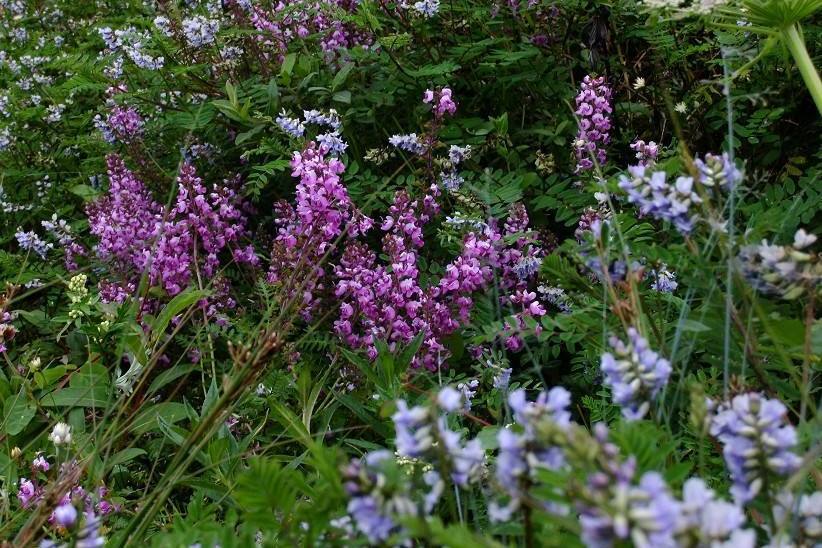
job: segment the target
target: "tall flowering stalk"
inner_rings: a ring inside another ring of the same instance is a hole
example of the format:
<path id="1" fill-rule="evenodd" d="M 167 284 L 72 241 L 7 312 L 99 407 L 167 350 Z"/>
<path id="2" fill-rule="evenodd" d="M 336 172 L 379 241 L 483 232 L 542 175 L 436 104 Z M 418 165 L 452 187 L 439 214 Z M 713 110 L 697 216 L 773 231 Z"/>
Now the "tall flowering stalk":
<path id="1" fill-rule="evenodd" d="M 536 292 L 529 290 L 529 283 L 537 274 L 542 262 L 543 250 L 534 237 L 534 233 L 529 227 L 528 213 L 522 203 L 512 205 L 510 214 L 503 226 L 502 242 L 511 241 L 513 243 L 499 246 L 500 251 L 498 264 L 500 275 L 496 281 L 499 285 L 501 305 L 513 311 L 513 323 L 506 321 L 504 325 L 504 344 L 510 351 L 518 351 L 524 346 L 522 334 L 527 328 L 526 319 L 538 320 L 547 313 L 537 296 Z M 538 322 L 534 330 L 538 335 L 541 331 L 541 326 Z"/>
<path id="2" fill-rule="evenodd" d="M 679 176 L 673 185 L 667 181 L 667 174 L 663 171 L 652 172 L 645 165 L 638 165 L 627 168 L 630 176 L 620 175 L 619 187 L 627 193 L 629 203 L 636 205 L 641 216 L 649 215 L 655 218 L 671 222 L 682 234 L 688 234 L 694 229 L 698 215 L 694 207 L 702 203 L 702 199 L 695 191 L 693 177 Z"/>
<path id="3" fill-rule="evenodd" d="M 683 486 L 680 508 L 681 512 L 677 527 L 677 540 L 680 545 L 691 546 L 711 546 L 719 544 L 741 548 L 753 548 L 756 544 L 756 532 L 752 529 L 743 529 L 746 521 L 744 511 L 739 506 L 719 498 L 715 492 L 706 485 L 705 481 L 696 476 L 687 480 Z"/>
<path id="4" fill-rule="evenodd" d="M 819 294 L 822 290 L 822 264 L 819 254 L 809 249 L 817 240 L 817 236 L 809 233 L 802 228 L 795 233 L 792 245 L 781 246 L 763 240 L 760 245 L 751 245 L 743 247 L 740 251 L 738 261 L 743 276 L 755 289 L 764 293 L 778 295 L 786 299 L 795 299 L 806 293 Z"/>
<path id="5" fill-rule="evenodd" d="M 630 540 L 634 546 L 674 546 L 679 505 L 660 474 L 653 472 L 644 473 L 636 483 L 635 476 L 636 461 L 630 459 L 616 468 L 612 474 L 602 472 L 594 474 L 589 478 L 588 497 L 591 501 L 580 505 L 580 521 L 583 541 L 590 547 L 611 546 L 614 542 Z"/>
<path id="6" fill-rule="evenodd" d="M 605 148 L 610 141 L 612 105 L 612 90 L 607 84 L 604 76 L 594 77 L 588 75 L 582 80 L 580 92 L 575 99 L 576 105 L 575 113 L 578 118 L 578 132 L 574 145 L 575 153 L 577 160 L 577 172 L 590 171 L 594 166 L 593 156 L 599 165 L 604 165 L 608 157 Z"/>
<path id="7" fill-rule="evenodd" d="M 349 499 L 347 509 L 356 528 L 366 536 L 370 542 L 376 544 L 387 540 L 391 534 L 401 529 L 395 519 L 396 515 L 415 514 L 415 507 L 405 493 L 399 492 L 392 494 L 387 487 L 386 477 L 380 469 L 382 463 L 390 460 L 391 454 L 387 451 L 379 451 L 367 455 L 364 461 L 353 460 L 343 471 L 344 487 Z"/>
<path id="8" fill-rule="evenodd" d="M 395 424 L 397 452 L 399 456 L 424 460 L 429 463 L 437 464 L 439 469 L 447 472 L 455 485 L 465 487 L 478 478 L 481 466 L 485 458 L 485 453 L 477 439 L 463 443 L 461 435 L 448 427 L 445 416 L 440 416 L 440 411 L 452 413 L 464 408 L 466 399 L 461 392 L 451 387 L 445 387 L 438 392 L 435 405 L 409 407 L 403 399 L 397 402 L 398 411 L 391 417 Z"/>
<path id="9" fill-rule="evenodd" d="M 272 251 L 271 263 L 268 274 L 268 283 L 280 283 L 295 287 L 301 284 L 300 314 L 308 320 L 318 303 L 318 296 L 326 287 L 324 262 L 335 247 L 338 239 L 344 235 L 354 237 L 369 231 L 373 221 L 360 213 L 351 201 L 340 177 L 346 168 L 339 159 L 326 156 L 326 149 L 310 142 L 302 152 L 295 152 L 291 160 L 292 176 L 301 179 L 296 188 L 296 202 L 295 207 L 284 201 L 275 204 L 276 220 L 278 231 Z M 307 276 L 298 278 L 297 275 L 306 272 Z"/>

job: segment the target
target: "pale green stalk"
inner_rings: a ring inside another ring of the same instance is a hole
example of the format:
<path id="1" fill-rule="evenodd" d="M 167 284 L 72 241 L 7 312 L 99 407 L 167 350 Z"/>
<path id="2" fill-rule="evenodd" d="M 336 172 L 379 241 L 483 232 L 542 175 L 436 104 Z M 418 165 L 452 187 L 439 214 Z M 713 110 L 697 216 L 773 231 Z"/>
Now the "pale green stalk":
<path id="1" fill-rule="evenodd" d="M 795 61 L 798 69 L 817 107 L 818 111 L 822 114 L 822 82 L 806 47 L 800 26 L 796 23 L 787 27 L 780 32 L 783 40 Z"/>

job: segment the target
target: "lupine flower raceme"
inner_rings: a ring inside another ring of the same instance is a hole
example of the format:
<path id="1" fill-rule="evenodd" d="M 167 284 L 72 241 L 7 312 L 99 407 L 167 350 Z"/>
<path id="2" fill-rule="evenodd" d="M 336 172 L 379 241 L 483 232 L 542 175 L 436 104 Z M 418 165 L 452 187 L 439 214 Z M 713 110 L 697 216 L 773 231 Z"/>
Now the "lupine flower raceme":
<path id="1" fill-rule="evenodd" d="M 620 465 L 614 474 L 596 473 L 588 479 L 589 496 L 598 504 L 580 504 L 581 537 L 588 547 L 610 546 L 619 541 L 631 541 L 634 546 L 675 546 L 675 536 L 680 507 L 661 475 L 655 472 L 646 472 L 635 482 L 635 463 L 632 458 Z"/>
<path id="2" fill-rule="evenodd" d="M 606 163 L 607 155 L 605 148 L 610 141 L 612 104 L 612 92 L 604 77 L 593 77 L 589 75 L 582 80 L 580 92 L 575 99 L 576 105 L 575 113 L 578 118 L 578 131 L 574 146 L 577 163 L 577 172 L 590 171 L 594 166 L 592 155 L 600 166 Z"/>
<path id="3" fill-rule="evenodd" d="M 785 476 L 795 471 L 800 466 L 800 458 L 792 451 L 797 443 L 796 429 L 786 420 L 787 409 L 781 401 L 768 398 L 758 393 L 748 393 L 735 396 L 731 401 L 720 405 L 711 422 L 710 433 L 719 439 L 723 446 L 723 454 L 733 482 L 731 492 L 738 503 L 745 504 L 756 496 L 770 478 Z"/>
<path id="4" fill-rule="evenodd" d="M 399 456 L 420 459 L 432 464 L 444 459 L 448 462 L 445 468 L 451 471 L 451 479 L 456 486 L 467 487 L 471 481 L 475 480 L 485 457 L 485 453 L 477 439 L 463 443 L 460 434 L 450 429 L 445 416 L 439 416 L 438 410 L 450 413 L 465 409 L 466 401 L 464 393 L 451 387 L 445 387 L 438 392 L 435 406 L 417 406 L 410 408 L 404 400 L 397 401 L 397 412 L 391 417 L 395 424 L 397 452 Z"/>
<path id="5" fill-rule="evenodd" d="M 564 388 L 555 387 L 547 392 L 541 392 L 534 401 L 528 401 L 524 389 L 519 389 L 508 395 L 508 403 L 521 430 L 510 428 L 502 428 L 497 436 L 500 451 L 497 457 L 495 476 L 497 482 L 508 498 L 507 504 L 503 505 L 494 502 L 489 505 L 489 517 L 494 521 L 507 521 L 529 495 L 529 489 L 538 485 L 538 473 L 541 468 L 557 470 L 564 466 L 566 462 L 563 451 L 560 447 L 546 441 L 537 431 L 540 424 L 546 421 L 561 432 L 570 426 L 570 414 L 567 409 L 570 404 L 570 394 Z M 546 511 L 564 514 L 568 509 L 553 503 L 544 502 L 543 506 Z"/>
<path id="6" fill-rule="evenodd" d="M 672 370 L 669 361 L 650 349 L 648 341 L 632 326 L 627 332 L 628 338 L 627 343 L 612 335 L 609 342 L 613 352 L 605 352 L 601 358 L 601 369 L 605 377 L 605 382 L 612 390 L 614 402 L 622 407 L 623 416 L 630 420 L 640 419 L 646 415 L 653 400 L 667 382 Z"/>
<path id="7" fill-rule="evenodd" d="M 621 175 L 618 183 L 620 188 L 627 193 L 629 203 L 636 205 L 642 216 L 649 215 L 657 219 L 671 222 L 682 234 L 688 234 L 693 230 L 699 216 L 694 207 L 701 204 L 702 200 L 695 190 L 693 177 L 679 176 L 673 185 L 667 181 L 667 174 L 663 171 L 650 172 L 650 169 L 642 165 L 628 167 L 629 176 Z"/>
<path id="8" fill-rule="evenodd" d="M 822 264 L 819 254 L 808 248 L 817 241 L 817 236 L 809 233 L 800 228 L 795 234 L 793 244 L 784 246 L 769 243 L 764 239 L 760 245 L 751 245 L 743 247 L 740 251 L 737 261 L 742 274 L 752 287 L 763 293 L 777 295 L 785 299 L 794 299 L 806 293 L 817 294 L 822 290 Z"/>
<path id="9" fill-rule="evenodd" d="M 354 460 L 343 470 L 344 488 L 349 498 L 347 509 L 356 528 L 366 536 L 371 543 L 377 544 L 388 539 L 390 535 L 400 531 L 401 527 L 395 520 L 395 516 L 417 515 L 418 511 L 417 506 L 410 498 L 407 485 L 396 486 L 388 483 L 388 476 L 381 470 L 385 466 L 390 466 L 394 463 L 391 455 L 387 450 L 370 452 L 362 461 Z M 399 475 L 401 480 L 405 475 Z M 398 477 L 393 474 L 389 477 Z"/>
<path id="10" fill-rule="evenodd" d="M 787 491 L 781 491 L 776 497 L 776 502 L 773 508 L 774 523 L 775 529 L 772 534 L 769 546 L 774 548 L 792 546 L 818 546 L 822 540 L 822 491 L 818 490 L 810 494 L 795 495 Z"/>
<path id="11" fill-rule="evenodd" d="M 724 545 L 742 548 L 754 548 L 756 541 L 755 530 L 743 528 L 746 521 L 744 511 L 736 505 L 718 498 L 715 492 L 707 486 L 702 478 L 694 477 L 686 481 L 682 490 L 681 512 L 677 527 L 677 540 L 681 545 L 714 546 L 720 543 L 730 543 Z"/>

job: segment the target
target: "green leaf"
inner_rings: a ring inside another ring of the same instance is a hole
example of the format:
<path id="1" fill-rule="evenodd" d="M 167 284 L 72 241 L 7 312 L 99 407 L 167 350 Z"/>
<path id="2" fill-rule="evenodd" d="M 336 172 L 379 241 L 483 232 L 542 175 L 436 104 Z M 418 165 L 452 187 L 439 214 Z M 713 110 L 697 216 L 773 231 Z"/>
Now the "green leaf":
<path id="1" fill-rule="evenodd" d="M 299 472 L 292 469 L 284 468 L 278 463 L 270 459 L 252 459 L 248 470 L 240 475 L 234 492 L 234 496 L 240 508 L 249 522 L 260 527 L 275 527 L 289 520 L 299 499 L 298 495 L 299 489 L 303 481 Z"/>
<path id="2" fill-rule="evenodd" d="M 176 402 L 162 402 L 144 409 L 139 413 L 128 429 L 135 434 L 139 435 L 159 428 L 158 418 L 162 418 L 166 424 L 174 424 L 188 417 L 189 413 L 187 405 Z"/>
<path id="3" fill-rule="evenodd" d="M 402 373 L 409 367 L 414 356 L 416 355 L 420 348 L 424 338 L 424 333 L 420 332 L 409 344 L 409 345 L 402 349 L 397 356 L 396 365 L 398 369 L 397 373 Z"/>
<path id="4" fill-rule="evenodd" d="M 70 192 L 82 198 L 86 201 L 90 201 L 96 198 L 100 194 L 99 190 L 95 189 L 89 185 L 83 184 L 78 184 L 71 187 Z"/>
<path id="5" fill-rule="evenodd" d="M 339 402 L 349 409 L 361 420 L 365 422 L 378 434 L 382 437 L 386 438 L 392 436 L 392 430 L 377 417 L 366 408 L 355 398 L 343 393 L 335 392 L 335 396 Z"/>
<path id="6" fill-rule="evenodd" d="M 297 58 L 297 53 L 290 53 L 285 56 L 281 67 L 280 74 L 286 84 L 290 83 L 292 74 Z"/>
<path id="7" fill-rule="evenodd" d="M 406 70 L 410 75 L 416 78 L 428 78 L 452 73 L 458 70 L 461 66 L 451 61 L 445 61 L 435 65 L 428 65 L 415 70 Z"/>
<path id="8" fill-rule="evenodd" d="M 208 295 L 208 291 L 189 288 L 174 297 L 163 309 L 153 322 L 151 326 L 152 334 L 156 337 L 161 337 L 165 332 L 172 318 L 201 299 Z"/>
<path id="9" fill-rule="evenodd" d="M 19 434 L 27 426 L 34 416 L 36 412 L 36 407 L 29 402 L 24 391 L 21 389 L 20 393 L 9 396 L 4 403 L 4 413 L 3 428 L 0 429 L 5 433 L 13 436 Z"/>
<path id="10" fill-rule="evenodd" d="M 332 100 L 339 103 L 350 104 L 351 102 L 351 92 L 347 90 L 341 91 L 334 93 Z"/>
<path id="11" fill-rule="evenodd" d="M 159 430 L 170 440 L 177 446 L 182 446 L 185 442 L 186 437 L 188 436 L 188 432 L 180 427 L 176 427 L 168 422 L 164 420 L 162 416 L 158 415 L 156 419 Z"/>
<path id="12" fill-rule="evenodd" d="M 218 401 L 219 397 L 219 391 L 216 383 L 216 379 L 212 377 L 208 390 L 204 398 L 200 414 L 201 418 L 206 416 L 206 415 L 210 410 L 213 405 Z"/>
<path id="13" fill-rule="evenodd" d="M 44 396 L 40 400 L 40 405 L 44 407 L 104 407 L 112 394 L 110 386 L 106 385 L 84 386 L 62 388 Z"/>
<path id="14" fill-rule="evenodd" d="M 155 377 L 148 389 L 146 394 L 152 394 L 174 380 L 191 372 L 197 368 L 197 364 L 188 364 L 186 365 L 179 365 L 162 372 Z"/>
<path id="15" fill-rule="evenodd" d="M 235 86 L 229 81 L 227 81 L 225 86 L 227 95 L 229 98 L 229 102 L 232 106 L 236 107 L 238 104 L 238 98 Z"/>
<path id="16" fill-rule="evenodd" d="M 69 369 L 73 369 L 74 366 L 69 366 L 60 365 L 45 369 L 34 374 L 34 379 L 39 389 L 46 389 L 51 388 L 54 384 L 65 376 Z"/>
<path id="17" fill-rule="evenodd" d="M 266 127 L 262 124 L 254 127 L 248 131 L 238 134 L 235 140 L 235 145 L 240 145 L 252 137 L 256 135 L 262 131 Z"/>
<path id="18" fill-rule="evenodd" d="M 109 372 L 101 363 L 86 363 L 75 372 L 70 378 L 69 385 L 75 388 L 84 388 L 98 386 L 107 388 L 110 384 Z"/>
<path id="19" fill-rule="evenodd" d="M 135 458 L 147 453 L 145 450 L 140 448 L 132 447 L 133 448 L 128 448 L 121 451 L 112 456 L 107 462 L 108 466 L 111 467 L 129 462 Z"/>
<path id="20" fill-rule="evenodd" d="M 703 332 L 710 331 L 711 328 L 700 322 L 693 320 L 687 319 L 680 322 L 679 326 L 682 331 L 693 332 Z"/>
<path id="21" fill-rule="evenodd" d="M 33 310 L 20 310 L 16 311 L 17 314 L 42 332 L 47 332 L 50 328 L 50 322 L 44 311 L 39 309 Z"/>
<path id="22" fill-rule="evenodd" d="M 338 91 L 345 82 L 348 76 L 354 67 L 354 63 L 347 63 L 337 72 L 332 81 L 331 87 L 332 91 Z"/>

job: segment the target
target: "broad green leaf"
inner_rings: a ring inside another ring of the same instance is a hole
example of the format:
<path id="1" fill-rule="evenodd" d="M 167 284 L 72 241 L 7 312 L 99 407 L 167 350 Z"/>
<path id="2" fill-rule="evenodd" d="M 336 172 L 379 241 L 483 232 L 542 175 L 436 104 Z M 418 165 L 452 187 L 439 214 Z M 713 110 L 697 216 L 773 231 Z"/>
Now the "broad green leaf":
<path id="1" fill-rule="evenodd" d="M 109 467 L 111 467 L 129 462 L 139 456 L 146 454 L 146 450 L 135 447 L 130 448 L 118 452 L 109 459 L 107 463 Z"/>
<path id="2" fill-rule="evenodd" d="M 172 318 L 194 304 L 199 300 L 208 295 L 208 291 L 189 288 L 177 295 L 164 307 L 160 313 L 152 323 L 152 332 L 155 337 L 159 337 L 164 334 Z"/>
<path id="3" fill-rule="evenodd" d="M 40 400 L 40 405 L 46 407 L 104 407 L 112 395 L 113 397 L 112 388 L 108 385 L 97 385 L 93 386 L 64 387 L 42 397 Z"/>
<path id="4" fill-rule="evenodd" d="M 197 364 L 187 364 L 176 366 L 162 372 L 156 376 L 148 388 L 147 393 L 151 394 L 178 378 L 183 376 L 197 369 Z"/>
<path id="5" fill-rule="evenodd" d="M 4 413 L 3 426 L 0 430 L 12 436 L 19 434 L 27 426 L 34 416 L 36 412 L 36 407 L 29 402 L 24 391 L 22 390 L 17 394 L 11 395 L 4 401 Z"/>

